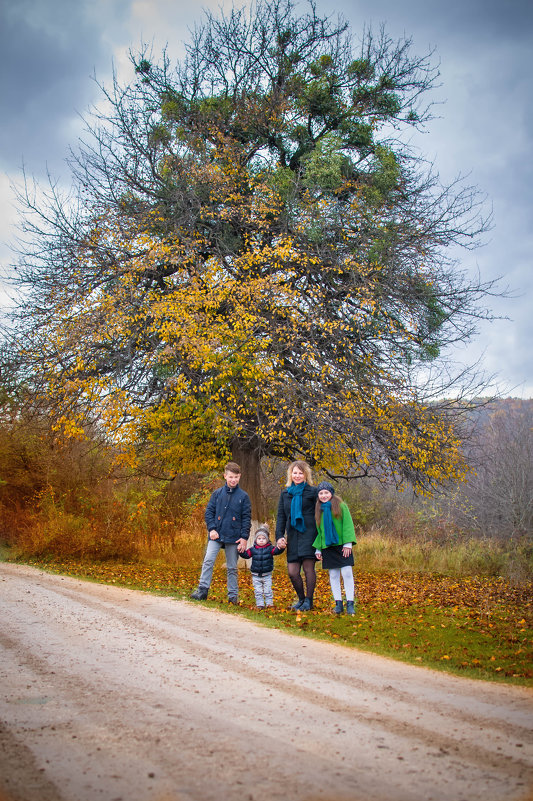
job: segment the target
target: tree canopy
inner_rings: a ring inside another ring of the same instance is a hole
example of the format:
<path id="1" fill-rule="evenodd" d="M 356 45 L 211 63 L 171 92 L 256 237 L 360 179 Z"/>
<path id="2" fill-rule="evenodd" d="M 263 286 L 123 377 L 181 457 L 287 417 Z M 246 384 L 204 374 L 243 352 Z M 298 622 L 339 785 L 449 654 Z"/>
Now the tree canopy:
<path id="1" fill-rule="evenodd" d="M 454 245 L 472 246 L 485 227 L 474 191 L 460 183 L 446 187 L 401 141 L 402 131 L 423 126 L 431 116 L 425 98 L 438 76 L 430 55 L 413 56 L 411 42 L 365 31 L 358 43 L 343 19 L 320 18 L 312 1 L 305 14 L 297 14 L 292 0 L 259 0 L 251 11 L 233 9 L 226 15 L 206 15 L 186 46 L 186 57 L 173 67 L 166 52 L 159 60 L 146 51 L 132 55 L 133 81 L 102 89 L 104 102 L 88 124 L 88 136 L 72 156 L 73 193 L 65 197 L 52 181 L 47 193 L 23 192 L 25 242 L 17 276 L 24 298 L 17 319 L 20 357 L 57 408 L 57 425 L 79 437 L 89 418 L 120 446 L 126 462 L 151 454 L 170 470 L 210 469 L 231 455 L 252 473 L 263 455 L 305 459 L 331 475 L 396 477 L 422 489 L 462 473 L 463 465 L 449 409 L 435 402 L 439 370 L 450 344 L 470 337 L 489 286 L 467 280 L 448 253 Z"/>

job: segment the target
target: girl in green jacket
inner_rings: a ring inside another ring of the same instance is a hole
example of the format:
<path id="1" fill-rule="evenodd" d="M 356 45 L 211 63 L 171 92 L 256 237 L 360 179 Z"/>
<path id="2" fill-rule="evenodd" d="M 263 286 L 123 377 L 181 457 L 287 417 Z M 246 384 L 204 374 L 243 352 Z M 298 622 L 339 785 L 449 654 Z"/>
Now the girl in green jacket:
<path id="1" fill-rule="evenodd" d="M 328 482 L 323 481 L 317 486 L 318 496 L 315 515 L 318 534 L 313 543 L 316 557 L 329 572 L 330 585 L 335 603 L 334 613 L 339 614 L 343 612 L 343 606 L 341 584 L 341 575 L 343 581 L 346 600 L 346 612 L 354 615 L 354 607 L 355 585 L 353 571 L 354 562 L 352 548 L 356 541 L 354 525 L 348 506 L 339 496 L 335 495 L 334 487 Z"/>

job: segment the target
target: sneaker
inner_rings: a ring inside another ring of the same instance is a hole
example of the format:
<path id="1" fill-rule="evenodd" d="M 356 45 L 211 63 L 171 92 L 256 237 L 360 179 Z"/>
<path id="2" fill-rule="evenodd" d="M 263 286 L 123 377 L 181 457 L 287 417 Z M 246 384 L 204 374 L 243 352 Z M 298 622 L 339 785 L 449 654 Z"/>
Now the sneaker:
<path id="1" fill-rule="evenodd" d="M 239 601 L 238 602 L 238 598 L 228 598 L 228 603 L 232 605 L 238 605 Z"/>
<path id="2" fill-rule="evenodd" d="M 347 614 L 351 615 L 355 614 L 354 603 L 356 602 L 352 601 L 347 601 L 346 604 L 346 610 Z"/>
<path id="3" fill-rule="evenodd" d="M 193 592 L 190 596 L 191 599 L 196 600 L 206 600 L 208 596 L 208 591 L 204 589 L 199 587 L 198 589 Z"/>
<path id="4" fill-rule="evenodd" d="M 333 610 L 335 614 L 341 614 L 343 611 L 343 601 L 341 600 L 339 601 L 335 601 L 335 606 L 334 610 Z"/>
<path id="5" fill-rule="evenodd" d="M 305 599 L 301 599 L 299 600 L 291 606 L 291 609 L 294 610 L 299 610 L 301 609 Z"/>
<path id="6" fill-rule="evenodd" d="M 300 606 L 300 611 L 310 611 L 313 607 L 313 603 L 311 599 L 306 597 Z"/>

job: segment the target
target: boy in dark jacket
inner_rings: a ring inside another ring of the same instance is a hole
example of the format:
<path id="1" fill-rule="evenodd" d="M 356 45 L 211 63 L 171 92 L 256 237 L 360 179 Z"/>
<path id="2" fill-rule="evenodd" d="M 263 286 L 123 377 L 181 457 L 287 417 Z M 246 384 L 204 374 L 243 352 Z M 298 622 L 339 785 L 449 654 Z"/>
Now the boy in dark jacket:
<path id="1" fill-rule="evenodd" d="M 280 539 L 280 545 L 273 546 L 270 540 L 270 533 L 268 524 L 264 523 L 257 529 L 253 546 L 242 552 L 241 556 L 246 559 L 251 558 L 252 562 L 250 567 L 257 608 L 273 606 L 272 574 L 274 567 L 274 557 L 285 550 L 284 539 Z"/>
<path id="2" fill-rule="evenodd" d="M 189 596 L 194 600 L 203 600 L 207 598 L 216 559 L 221 548 L 225 549 L 227 578 L 228 602 L 238 604 L 238 572 L 237 567 L 239 554 L 245 550 L 251 527 L 251 504 L 248 494 L 238 486 L 242 471 L 238 464 L 229 461 L 224 470 L 225 485 L 212 493 L 205 512 L 205 518 L 208 534 L 208 541 L 197 590 Z"/>

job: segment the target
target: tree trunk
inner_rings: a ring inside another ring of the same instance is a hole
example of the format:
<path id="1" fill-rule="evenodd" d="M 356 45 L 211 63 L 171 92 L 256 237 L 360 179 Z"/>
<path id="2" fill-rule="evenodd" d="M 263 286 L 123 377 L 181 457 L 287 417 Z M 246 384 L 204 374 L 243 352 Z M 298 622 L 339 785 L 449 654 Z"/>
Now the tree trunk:
<path id="1" fill-rule="evenodd" d="M 265 520 L 266 510 L 265 502 L 261 488 L 261 472 L 259 451 L 256 449 L 240 442 L 234 441 L 232 445 L 232 458 L 236 463 L 240 465 L 242 473 L 240 485 L 248 494 L 250 497 L 252 508 L 252 533 L 256 530 L 259 524 Z"/>
<path id="2" fill-rule="evenodd" d="M 260 455 L 258 450 L 235 440 L 232 444 L 232 458 L 241 468 L 241 478 L 239 483 L 242 489 L 246 491 L 250 497 L 252 509 L 252 521 L 250 535 L 248 541 L 248 547 L 253 543 L 255 533 L 260 523 L 265 521 L 265 504 L 261 489 Z M 237 565 L 241 568 L 249 567 L 250 560 L 239 558 Z"/>

